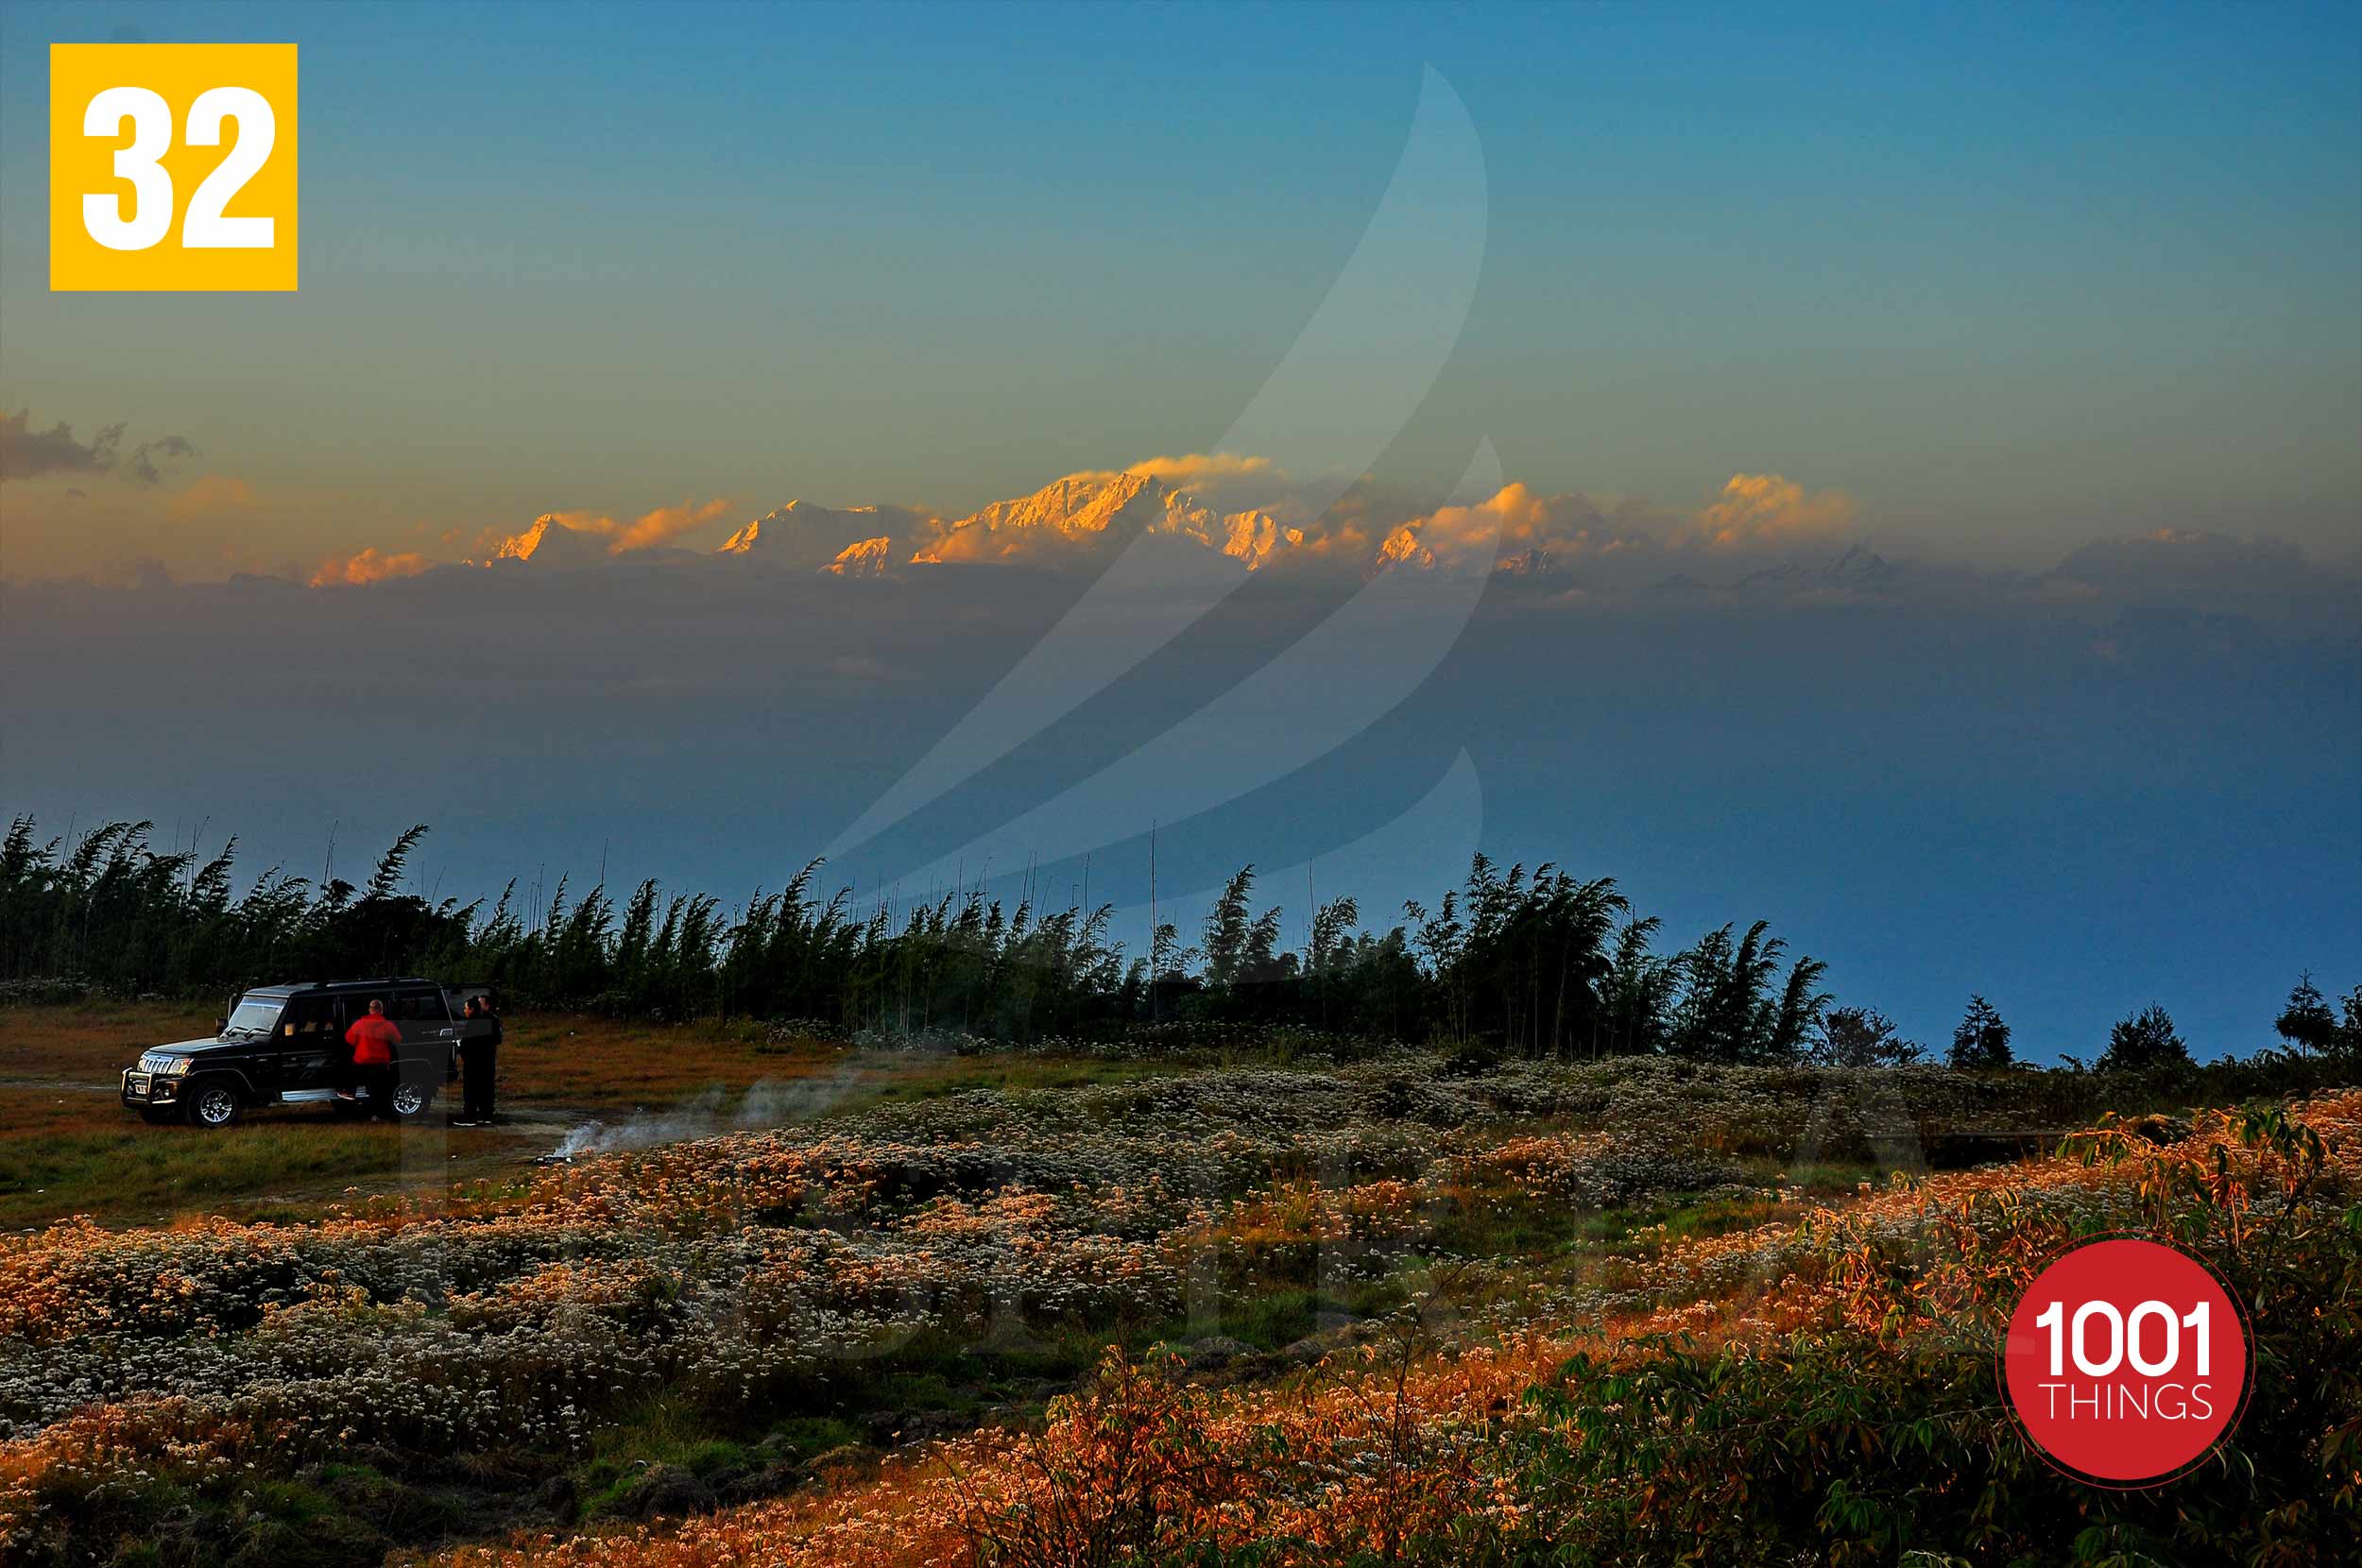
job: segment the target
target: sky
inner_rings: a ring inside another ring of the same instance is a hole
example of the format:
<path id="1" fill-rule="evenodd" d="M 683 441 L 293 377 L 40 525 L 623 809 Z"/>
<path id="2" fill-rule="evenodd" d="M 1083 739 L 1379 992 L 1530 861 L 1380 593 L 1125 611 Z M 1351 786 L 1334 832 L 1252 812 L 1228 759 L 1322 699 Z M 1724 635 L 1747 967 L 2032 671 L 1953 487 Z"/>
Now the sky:
<path id="1" fill-rule="evenodd" d="M 1419 8 L 1330 15 L 1323 8 L 60 7 L 0 8 L 0 400 L 45 427 L 185 437 L 198 454 L 147 494 L 12 487 L 4 571 L 21 579 L 154 557 L 183 577 L 283 568 L 342 547 L 412 545 L 576 508 L 621 515 L 720 497 L 749 517 L 787 500 L 905 503 L 959 514 L 1068 471 L 1208 448 L 1284 351 L 1368 222 L 1431 63 L 1468 105 L 1492 186 L 1481 286 L 1449 365 L 1379 470 L 1448 479 L 1480 435 L 1526 484 L 1694 505 L 1737 472 L 1774 471 L 1857 496 L 1877 538 L 1944 557 L 2040 567 L 2084 539 L 2164 525 L 2271 533 L 2351 560 L 2362 482 L 2362 127 L 2353 7 L 1963 9 Z M 302 49 L 303 285 L 295 297 L 50 296 L 45 290 L 45 43 L 129 37 L 297 42 Z"/>
<path id="2" fill-rule="evenodd" d="M 1833 987 L 1940 1046 L 1971 989 L 2000 1003 L 2032 1055 L 2096 1054 L 2113 1017 L 2163 999 L 2201 1051 L 2253 1048 L 2300 970 L 2342 992 L 2362 974 L 2362 8 L 1030 8 L 0 5 L 0 802 L 56 832 L 124 816 L 310 876 L 335 834 L 339 876 L 422 820 L 421 892 L 653 877 L 738 899 L 827 849 L 836 877 L 902 904 L 956 878 L 1105 896 L 1144 930 L 1148 823 L 1179 915 L 1244 861 L 1299 920 L 1308 880 L 1381 927 L 1486 853 L 1617 878 L 1677 941 L 1756 916 L 1830 965 Z M 295 41 L 301 48 L 302 287 L 293 295 L 51 295 L 45 283 L 48 43 Z"/>

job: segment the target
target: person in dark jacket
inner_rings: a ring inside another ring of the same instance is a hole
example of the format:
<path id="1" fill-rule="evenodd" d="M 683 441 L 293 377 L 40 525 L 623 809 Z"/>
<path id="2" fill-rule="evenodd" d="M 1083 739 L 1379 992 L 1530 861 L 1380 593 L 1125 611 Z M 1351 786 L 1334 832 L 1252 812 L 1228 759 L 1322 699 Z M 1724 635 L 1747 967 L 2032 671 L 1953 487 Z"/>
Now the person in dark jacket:
<path id="1" fill-rule="evenodd" d="M 463 1121 L 475 1124 L 490 1124 L 494 1119 L 494 1087 L 498 1050 L 504 1031 L 488 996 L 479 996 L 469 1002 L 464 1013 L 474 1028 L 462 1041 L 463 1086 Z"/>

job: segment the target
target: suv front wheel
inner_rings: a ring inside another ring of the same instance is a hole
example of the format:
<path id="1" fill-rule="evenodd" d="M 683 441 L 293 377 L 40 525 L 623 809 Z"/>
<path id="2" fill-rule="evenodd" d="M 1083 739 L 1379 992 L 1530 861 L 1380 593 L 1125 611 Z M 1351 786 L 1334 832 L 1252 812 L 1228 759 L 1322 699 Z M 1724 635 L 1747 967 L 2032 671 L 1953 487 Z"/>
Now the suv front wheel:
<path id="1" fill-rule="evenodd" d="M 235 1121 L 241 1108 L 238 1093 L 233 1084 L 225 1079 L 202 1080 L 185 1097 L 185 1115 L 191 1125 L 207 1129 L 226 1128 Z"/>
<path id="2" fill-rule="evenodd" d="M 386 1103 L 385 1112 L 392 1119 L 401 1122 L 414 1121 L 423 1116 L 435 1099 L 433 1085 L 419 1079 L 406 1076 L 397 1082 Z"/>

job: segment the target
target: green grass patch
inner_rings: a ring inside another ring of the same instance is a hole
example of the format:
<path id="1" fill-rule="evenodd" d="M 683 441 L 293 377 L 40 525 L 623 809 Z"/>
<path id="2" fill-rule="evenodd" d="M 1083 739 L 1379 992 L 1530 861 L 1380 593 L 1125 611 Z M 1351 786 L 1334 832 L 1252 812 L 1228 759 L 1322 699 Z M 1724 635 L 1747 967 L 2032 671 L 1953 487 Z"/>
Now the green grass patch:
<path id="1" fill-rule="evenodd" d="M 1870 1181 L 1874 1187 L 1886 1185 L 1888 1168 L 1866 1162 L 1822 1162 L 1784 1165 L 1760 1178 L 1766 1185 L 1783 1185 L 1820 1200 L 1855 1194 L 1862 1181 Z"/>
<path id="2" fill-rule="evenodd" d="M 24 1228 L 43 1225 L 76 1213 L 116 1221 L 161 1218 L 190 1210 L 212 1212 L 251 1195 L 397 1174 L 403 1168 L 404 1152 L 398 1129 L 344 1125 L 247 1125 L 211 1133 L 181 1127 L 146 1125 L 125 1112 L 128 1126 L 120 1133 L 70 1131 L 48 1138 L 14 1138 L 0 1143 L 0 1227 Z M 317 1206 L 298 1201 L 282 1205 L 292 1212 L 312 1213 Z"/>
<path id="3" fill-rule="evenodd" d="M 933 1099 L 981 1090 L 1007 1093 L 1068 1090 L 1166 1077 L 1185 1069 L 1162 1061 L 1015 1056 L 914 1058 L 905 1071 L 874 1089 L 848 1097 L 836 1109 L 859 1110 L 866 1103 Z M 875 1059 L 864 1059 L 864 1065 L 876 1065 Z"/>
<path id="4" fill-rule="evenodd" d="M 775 1424 L 769 1437 L 776 1438 L 786 1451 L 797 1458 L 807 1460 L 863 1440 L 864 1435 L 859 1429 L 840 1419 L 824 1416 L 791 1417 Z"/>
<path id="5" fill-rule="evenodd" d="M 1279 1350 L 1316 1334 L 1340 1320 L 1381 1317 L 1408 1300 L 1404 1285 L 1391 1278 L 1352 1286 L 1329 1293 L 1311 1288 L 1273 1291 L 1226 1304 L 1218 1325 L 1206 1326 L 1202 1332 L 1224 1334 L 1262 1350 Z"/>

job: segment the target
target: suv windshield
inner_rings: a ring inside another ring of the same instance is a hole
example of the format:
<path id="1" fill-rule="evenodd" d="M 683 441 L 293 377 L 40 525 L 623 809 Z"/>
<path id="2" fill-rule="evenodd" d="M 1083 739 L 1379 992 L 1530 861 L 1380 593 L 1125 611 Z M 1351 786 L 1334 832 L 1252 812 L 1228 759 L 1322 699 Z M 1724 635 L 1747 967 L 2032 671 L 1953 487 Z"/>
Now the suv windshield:
<path id="1" fill-rule="evenodd" d="M 275 1028 L 284 1004 L 282 997 L 242 999 L 228 1019 L 222 1031 L 223 1037 L 240 1037 L 266 1035 Z"/>

